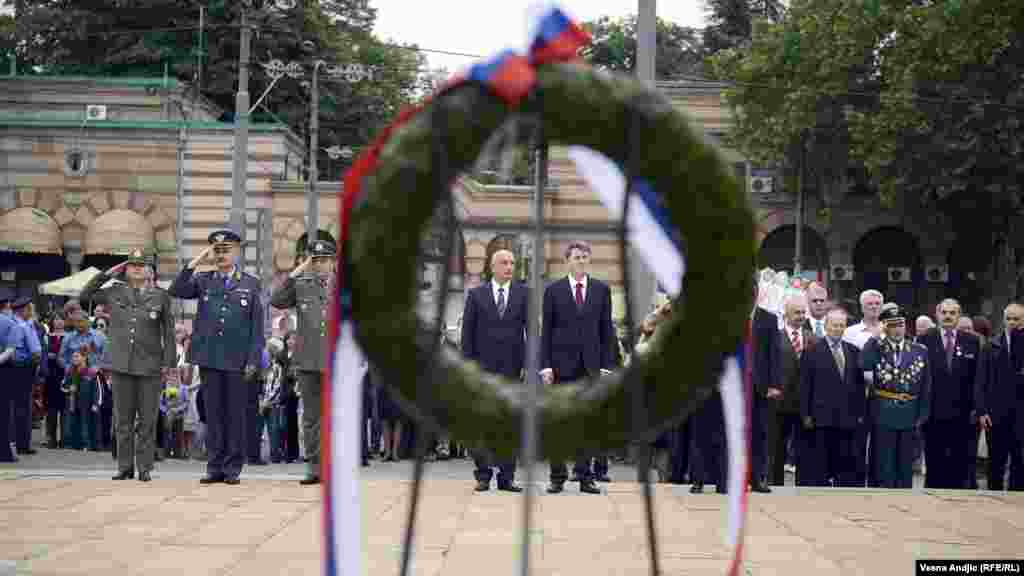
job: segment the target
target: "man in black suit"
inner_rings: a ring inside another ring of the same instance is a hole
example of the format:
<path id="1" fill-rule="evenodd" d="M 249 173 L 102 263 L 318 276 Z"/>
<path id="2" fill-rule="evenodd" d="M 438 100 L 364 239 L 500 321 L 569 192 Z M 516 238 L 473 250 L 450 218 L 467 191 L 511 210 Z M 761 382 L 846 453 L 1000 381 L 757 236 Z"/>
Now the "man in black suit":
<path id="1" fill-rule="evenodd" d="M 752 315 L 752 343 L 751 382 L 753 390 L 751 410 L 751 470 L 750 479 L 751 491 L 765 493 L 771 492 L 765 479 L 768 460 L 768 449 L 767 434 L 770 417 L 770 410 L 767 396 L 769 389 L 778 382 L 779 356 L 779 324 L 777 315 L 756 305 Z"/>
<path id="2" fill-rule="evenodd" d="M 967 475 L 970 448 L 968 444 L 976 438 L 974 433 L 976 426 L 972 421 L 974 394 L 981 352 L 980 341 L 976 335 L 956 331 L 960 315 L 960 305 L 955 299 L 945 299 L 938 306 L 940 327 L 929 331 L 919 342 L 929 349 L 929 367 L 931 371 L 932 383 L 929 420 L 925 425 L 927 474 L 926 488 L 968 488 L 969 482 Z"/>
<path id="3" fill-rule="evenodd" d="M 975 392 L 975 404 L 980 423 L 985 431 L 989 449 L 988 490 L 1003 490 L 1007 458 L 1010 458 L 1010 476 L 1009 491 L 1024 491 L 1024 449 L 1022 445 L 1020 432 L 1017 428 L 1022 409 L 1024 394 L 1021 390 L 1021 377 L 1016 371 L 1010 354 L 1014 349 L 1012 340 L 1024 323 L 1024 306 L 1018 303 L 1011 303 L 1004 309 L 1004 332 L 991 340 L 988 348 L 982 355 L 982 365 L 978 370 Z"/>
<path id="4" fill-rule="evenodd" d="M 461 344 L 464 356 L 468 359 L 476 362 L 482 369 L 517 381 L 522 379 L 525 359 L 525 339 L 528 314 L 528 289 L 524 283 L 513 281 L 515 258 L 513 253 L 507 250 L 497 250 L 491 257 L 492 280 L 469 291 L 465 305 L 462 323 Z M 497 486 L 500 491 L 521 492 L 521 488 L 514 485 L 515 458 L 497 462 L 483 449 L 479 448 L 472 453 L 476 467 L 474 474 L 477 482 L 476 492 L 489 491 L 494 466 L 498 467 Z"/>
<path id="5" fill-rule="evenodd" d="M 833 309 L 826 315 L 825 338 L 819 340 L 806 350 L 801 361 L 800 408 L 804 428 L 806 453 L 800 462 L 802 468 L 801 481 L 808 485 L 827 486 L 830 479 L 835 486 L 857 486 L 857 466 L 855 448 L 855 432 L 862 423 L 865 410 L 865 383 L 857 348 L 842 339 L 847 323 L 847 313 L 841 309 Z"/>
<path id="6" fill-rule="evenodd" d="M 799 459 L 803 454 L 800 415 L 800 374 L 801 359 L 805 351 L 812 347 L 816 339 L 813 332 L 807 328 L 805 318 L 807 307 L 807 301 L 804 296 L 793 296 L 784 303 L 784 316 L 785 326 L 779 334 L 780 352 L 779 379 L 777 383 L 769 387 L 766 396 L 773 408 L 773 418 L 770 424 L 769 437 L 771 448 L 770 482 L 774 485 L 781 486 L 785 485 L 785 463 L 787 451 L 787 443 L 791 441 L 797 467 L 798 480 L 800 474 Z"/>
<path id="7" fill-rule="evenodd" d="M 594 379 L 613 370 L 615 363 L 616 334 L 611 319 L 611 294 L 608 285 L 586 274 L 591 254 L 590 245 L 575 240 L 566 249 L 565 256 L 569 272 L 568 276 L 548 285 L 544 292 L 541 350 L 541 377 L 545 384 L 568 383 L 583 379 Z M 600 494 L 590 470 L 590 461 L 594 454 L 581 449 L 574 463 L 574 474 L 578 477 L 581 493 Z M 551 461 L 549 493 L 561 493 L 568 476 L 565 462 Z"/>

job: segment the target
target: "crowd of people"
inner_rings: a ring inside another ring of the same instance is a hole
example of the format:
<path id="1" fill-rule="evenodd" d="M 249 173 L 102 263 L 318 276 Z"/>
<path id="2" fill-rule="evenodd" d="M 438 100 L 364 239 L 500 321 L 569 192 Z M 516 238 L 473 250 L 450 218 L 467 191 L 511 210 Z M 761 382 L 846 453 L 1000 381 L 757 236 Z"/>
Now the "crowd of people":
<path id="1" fill-rule="evenodd" d="M 262 293 L 257 279 L 237 268 L 240 238 L 227 229 L 210 235 L 209 246 L 181 272 L 167 291 L 154 286 L 153 259 L 136 250 L 123 263 L 96 276 L 77 298 L 47 318 L 36 318 L 32 301 L 0 291 L 0 381 L 0 463 L 37 453 L 31 442 L 33 424 L 44 426 L 47 449 L 110 451 L 117 462 L 116 479 L 150 480 L 154 462 L 164 458 L 201 459 L 208 463 L 204 483 L 238 484 L 243 466 L 306 461 L 305 485 L 319 483 L 320 401 L 335 253 L 333 238 L 316 238 L 266 304 L 295 312 L 297 326 L 279 338 L 264 338 Z M 1013 302 L 1003 310 L 1003 333 L 993 334 L 989 319 L 964 315 L 955 299 L 942 300 L 931 317 L 907 318 L 904 310 L 873 289 L 859 294 L 859 322 L 850 321 L 854 312 L 832 302 L 824 285 L 816 282 L 789 292 L 772 311 L 761 296 L 752 308 L 752 491 L 769 492 L 792 475 L 796 485 L 910 488 L 915 468 L 924 473 L 926 487 L 977 489 L 978 440 L 988 449 L 987 489 L 1023 490 L 1024 306 Z M 588 273 L 591 247 L 577 240 L 564 253 L 568 274 L 544 288 L 541 328 L 541 381 L 547 386 L 601 377 L 646 354 L 672 312 L 671 300 L 659 305 L 636 327 L 634 347 L 612 321 L 610 288 Z M 524 380 L 529 287 L 514 279 L 515 254 L 499 249 L 489 259 L 490 279 L 467 292 L 457 345 L 469 361 L 512 380 Z M 659 481 L 689 484 L 699 494 L 707 483 L 723 493 L 727 484 L 724 430 L 720 398 L 714 394 L 681 424 L 663 433 L 652 446 Z M 369 367 L 364 385 L 363 465 L 375 457 L 390 462 L 408 456 L 419 427 L 404 416 L 375 368 Z M 475 462 L 476 491 L 488 491 L 495 476 L 498 490 L 517 492 L 514 460 L 495 460 L 485 446 L 463 446 L 435 438 L 429 452 L 440 458 L 471 456 Z M 567 482 L 578 483 L 581 493 L 600 494 L 599 482 L 609 482 L 609 454 L 578 453 L 571 471 L 564 462 L 551 462 L 549 493 L 561 493 Z M 191 333 L 172 311 L 172 297 L 199 301 Z"/>

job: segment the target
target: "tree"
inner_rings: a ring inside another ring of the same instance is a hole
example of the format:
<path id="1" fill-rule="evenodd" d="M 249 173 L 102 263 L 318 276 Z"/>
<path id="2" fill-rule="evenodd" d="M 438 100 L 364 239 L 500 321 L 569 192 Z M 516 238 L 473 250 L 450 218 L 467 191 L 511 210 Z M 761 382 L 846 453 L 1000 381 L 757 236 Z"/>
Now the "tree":
<path id="1" fill-rule="evenodd" d="M 117 76 L 173 76 L 202 86 L 202 94 L 227 111 L 222 120 L 232 122 L 238 74 L 239 22 L 243 3 L 232 0 L 140 0 L 128 3 L 116 0 L 96 0 L 88 3 L 71 0 L 21 0 L 17 39 L 20 71 L 54 75 Z M 260 64 L 273 60 L 304 62 L 306 75 L 302 82 L 282 77 L 252 114 L 255 121 L 283 121 L 304 138 L 309 129 L 309 97 L 308 82 L 314 58 L 333 64 L 361 63 L 377 69 L 372 80 L 355 83 L 333 81 L 322 74 L 320 81 L 320 154 L 331 145 L 358 146 L 368 142 L 378 127 L 415 96 L 424 57 L 413 47 L 383 43 L 372 35 L 375 12 L 365 0 L 301 1 L 295 10 L 282 11 L 271 8 L 249 11 L 249 21 L 254 27 L 249 88 L 254 103 L 272 81 Z M 318 163 L 326 173 L 331 167 L 325 154 Z M 206 7 L 203 31 L 199 29 L 200 6 Z M 202 78 L 197 74 L 202 57 Z M 9 32 L 5 41 L 12 43 Z"/>
<path id="2" fill-rule="evenodd" d="M 785 6 L 780 0 L 705 0 L 707 11 L 707 25 L 703 31 L 703 44 L 707 53 L 712 54 L 724 49 L 737 47 L 746 44 L 751 39 L 753 22 L 758 19 L 764 19 L 771 22 L 779 22 L 785 16 Z"/>
<path id="3" fill-rule="evenodd" d="M 637 17 L 632 15 L 624 18 L 602 17 L 595 21 L 586 22 L 581 25 L 593 36 L 593 42 L 582 49 L 581 55 L 588 63 L 607 70 L 628 73 L 635 73 L 637 46 Z M 662 20 L 658 18 L 656 30 L 656 51 L 655 78 L 662 79 L 690 75 L 701 75 L 703 67 L 703 51 L 698 30 Z"/>
<path id="4" fill-rule="evenodd" d="M 876 192 L 885 204 L 929 207 L 944 217 L 977 261 L 993 256 L 978 280 L 991 287 L 995 306 L 1020 293 L 1019 254 L 1024 255 L 1024 238 L 1014 233 L 1023 223 L 1021 178 L 1024 174 L 1020 117 L 1024 103 L 1024 4 L 1011 0 L 979 0 L 968 4 L 958 0 L 881 2 L 877 0 L 794 0 L 786 17 L 780 23 L 758 22 L 750 45 L 722 50 L 713 58 L 717 74 L 736 83 L 726 94 L 737 119 L 730 140 L 749 157 L 767 163 L 782 163 L 795 143 L 810 141 L 813 154 L 834 160 L 809 164 L 833 165 L 833 174 L 818 174 L 819 192 L 827 205 L 836 204 L 847 190 L 850 172 L 860 172 L 862 185 Z M 815 142 L 826 144 L 815 151 Z"/>

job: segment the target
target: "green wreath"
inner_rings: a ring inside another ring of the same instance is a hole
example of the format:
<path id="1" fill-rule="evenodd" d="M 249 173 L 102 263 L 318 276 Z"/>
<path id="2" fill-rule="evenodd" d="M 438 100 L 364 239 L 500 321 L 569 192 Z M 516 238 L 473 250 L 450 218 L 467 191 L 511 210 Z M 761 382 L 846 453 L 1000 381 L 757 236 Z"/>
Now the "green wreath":
<path id="1" fill-rule="evenodd" d="M 548 388 L 541 393 L 538 413 L 541 427 L 540 451 L 548 458 L 568 457 L 581 447 L 607 450 L 650 438 L 694 409 L 718 382 L 725 356 L 735 353 L 745 335 L 751 300 L 755 262 L 754 217 L 746 196 L 723 161 L 664 96 L 631 78 L 612 76 L 577 64 L 549 64 L 538 67 L 535 93 L 513 109 L 481 84 L 465 83 L 444 92 L 393 134 L 381 151 L 377 169 L 362 182 L 366 199 L 353 209 L 347 246 L 357 339 L 388 385 L 398 391 L 403 408 L 442 427 L 460 440 L 484 445 L 500 455 L 514 455 L 519 447 L 524 386 L 483 372 L 448 349 L 434 358 L 436 332 L 421 325 L 415 314 L 415 265 L 423 232 L 448 189 L 438 189 L 439 175 L 448 183 L 474 163 L 487 140 L 514 113 L 538 116 L 548 144 L 586 146 L 631 169 L 628 177 L 645 179 L 660 193 L 674 225 L 685 235 L 688 274 L 685 283 L 685 303 L 675 306 L 672 317 L 652 351 L 622 371 L 590 384 L 579 383 Z M 635 438 L 630 388 L 643 385 L 646 395 L 645 438 Z M 435 113 L 443 114 L 448 125 L 441 133 L 449 173 L 437 175 L 432 148 L 436 140 Z M 431 398 L 419 398 L 421 378 L 432 378 Z M 632 147 L 629 141 L 643 143 L 647 148 Z"/>

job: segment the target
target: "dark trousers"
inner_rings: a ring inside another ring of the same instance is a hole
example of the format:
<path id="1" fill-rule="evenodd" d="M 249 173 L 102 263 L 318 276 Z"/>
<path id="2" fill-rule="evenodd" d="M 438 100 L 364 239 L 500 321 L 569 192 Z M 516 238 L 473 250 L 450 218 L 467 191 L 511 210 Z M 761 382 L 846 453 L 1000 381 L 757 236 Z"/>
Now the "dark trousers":
<path id="1" fill-rule="evenodd" d="M 114 393 L 115 434 L 116 438 L 118 467 L 119 471 L 133 471 L 136 467 L 141 471 L 152 471 L 154 458 L 159 436 L 156 428 L 159 411 L 159 400 L 161 392 L 161 379 L 160 374 L 141 376 L 113 372 L 111 382 Z"/>
<path id="2" fill-rule="evenodd" d="M 299 433 L 298 410 L 298 397 L 293 394 L 289 394 L 285 404 L 286 431 L 285 438 L 285 458 L 287 462 L 293 462 L 299 459 Z"/>
<path id="3" fill-rule="evenodd" d="M 671 440 L 671 454 L 670 458 L 671 466 L 670 482 L 677 484 L 685 484 L 691 456 L 691 439 L 692 437 L 693 419 L 689 418 L 685 422 L 673 429 Z"/>
<path id="4" fill-rule="evenodd" d="M 18 451 L 26 451 L 31 447 L 32 419 L 31 403 L 32 389 L 35 372 L 35 367 L 30 365 L 14 367 L 12 380 L 3 384 L 11 386 L 13 394 L 12 400 L 14 407 L 13 415 L 15 436 L 13 440 Z"/>
<path id="5" fill-rule="evenodd" d="M 581 483 L 594 481 L 591 469 L 591 459 L 597 456 L 593 451 L 585 449 L 579 449 L 576 454 L 573 469 L 573 473 Z M 567 464 L 563 461 L 552 460 L 550 464 L 550 483 L 558 485 L 564 484 L 568 479 Z M 573 374 L 560 374 L 556 377 L 561 381 L 570 382 L 586 378 L 586 370 L 581 364 Z"/>
<path id="6" fill-rule="evenodd" d="M 46 428 L 47 441 L 53 445 L 58 445 L 64 441 L 61 423 L 67 416 L 62 400 L 60 403 L 55 402 L 51 402 L 47 405 Z"/>
<path id="7" fill-rule="evenodd" d="M 208 455 L 207 474 L 212 477 L 239 477 L 245 462 L 246 413 L 247 388 L 242 373 L 200 368 L 200 375 L 205 394 L 205 403 L 207 423 L 207 449 Z"/>
<path id="8" fill-rule="evenodd" d="M 874 442 L 870 425 L 866 417 L 865 422 L 858 425 L 854 433 L 852 448 L 853 453 L 854 465 L 852 484 L 861 487 L 866 485 L 871 486 L 877 486 L 878 482 L 873 471 L 878 468 L 875 462 L 873 447 Z"/>
<path id="9" fill-rule="evenodd" d="M 727 472 L 726 441 L 721 398 L 717 391 L 707 399 L 688 420 L 691 443 L 689 458 L 690 479 L 693 484 L 715 483 L 720 493 L 727 490 Z"/>
<path id="10" fill-rule="evenodd" d="M 962 419 L 930 420 L 926 425 L 926 460 L 927 464 L 926 487 L 941 489 L 961 489 L 966 487 L 967 458 L 969 454 L 968 443 L 974 438 L 973 431 L 974 427 Z"/>
<path id="11" fill-rule="evenodd" d="M 771 484 L 779 486 L 785 485 L 785 465 L 787 450 L 787 445 L 791 442 L 797 464 L 803 451 L 801 444 L 801 432 L 802 428 L 799 413 L 791 412 L 775 412 L 770 436 L 772 447 L 771 453 L 770 480 Z M 797 471 L 799 475 L 800 469 L 798 465 Z"/>
<path id="12" fill-rule="evenodd" d="M 609 467 L 609 456 L 606 454 L 594 457 L 592 471 L 594 477 L 604 477 L 608 475 Z"/>
<path id="13" fill-rule="evenodd" d="M 98 417 L 100 428 L 100 441 L 101 447 L 106 448 L 114 446 L 114 397 L 113 386 L 105 384 L 104 396 Z"/>
<path id="14" fill-rule="evenodd" d="M 1024 448 L 1017 430 L 1015 416 L 1011 415 L 1003 419 L 995 421 L 986 436 L 989 452 L 988 483 L 988 490 L 1003 490 L 1005 485 L 1004 480 L 1007 458 L 1010 462 L 1010 474 L 1009 491 L 1024 491 Z"/>
<path id="15" fill-rule="evenodd" d="M 256 461 L 261 459 L 261 444 L 262 420 L 259 411 L 259 396 L 261 389 L 261 383 L 259 377 L 252 380 L 246 380 L 244 384 L 246 388 L 245 416 L 246 422 L 246 452 L 247 456 L 250 461 Z"/>
<path id="16" fill-rule="evenodd" d="M 873 460 L 875 470 L 872 476 L 876 481 L 879 488 L 909 489 L 913 487 L 913 462 L 917 438 L 913 429 L 897 430 L 876 427 L 871 431 L 872 452 L 875 456 Z"/>
<path id="17" fill-rule="evenodd" d="M 770 407 L 767 399 L 756 393 L 752 395 L 753 401 L 751 407 L 751 428 L 750 433 L 751 447 L 750 480 L 752 484 L 763 482 L 767 474 L 768 452 L 767 432 L 770 420 Z"/>
<path id="18" fill-rule="evenodd" d="M 857 486 L 856 453 L 855 454 L 856 429 L 846 429 L 834 427 L 817 427 L 810 430 L 804 430 L 806 453 L 800 463 L 804 468 L 805 474 L 802 474 L 802 484 L 813 486 L 828 486 L 830 480 L 837 486 L 850 487 Z"/>
<path id="19" fill-rule="evenodd" d="M 967 448 L 967 454 L 965 460 L 966 468 L 965 472 L 966 476 L 966 488 L 978 490 L 977 472 L 978 447 L 981 431 L 978 427 L 977 422 L 970 423 L 970 439 Z"/>
<path id="20" fill-rule="evenodd" d="M 12 424 L 11 420 L 13 413 L 13 386 L 15 375 L 15 369 L 8 366 L 4 366 L 0 368 L 0 462 L 9 461 L 13 460 L 14 456 L 9 447 L 11 439 L 9 436 Z"/>
<path id="21" fill-rule="evenodd" d="M 510 459 L 498 460 L 486 450 L 473 450 L 472 455 L 475 466 L 474 475 L 475 479 L 479 482 L 489 483 L 493 475 L 493 469 L 498 468 L 497 481 L 499 487 L 511 485 L 514 481 L 515 467 L 516 462 L 515 458 Z"/>

